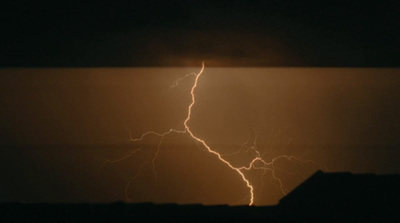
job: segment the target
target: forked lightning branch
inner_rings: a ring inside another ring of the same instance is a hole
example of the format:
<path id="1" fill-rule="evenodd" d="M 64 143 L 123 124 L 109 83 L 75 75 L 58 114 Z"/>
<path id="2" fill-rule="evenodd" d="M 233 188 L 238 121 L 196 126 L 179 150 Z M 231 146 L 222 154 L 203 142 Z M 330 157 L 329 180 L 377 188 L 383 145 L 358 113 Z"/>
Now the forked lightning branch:
<path id="1" fill-rule="evenodd" d="M 183 129 L 176 129 L 172 128 L 165 132 L 148 131 L 144 133 L 139 137 L 129 139 L 133 142 L 139 142 L 150 136 L 156 136 L 160 139 L 157 144 L 157 149 L 152 159 L 142 164 L 136 174 L 131 178 L 126 187 L 125 192 L 126 198 L 129 199 L 128 190 L 132 183 L 140 174 L 145 164 L 152 163 L 153 171 L 156 178 L 157 174 L 155 167 L 155 163 L 161 146 L 165 138 L 172 134 L 186 134 L 195 142 L 199 144 L 212 156 L 217 157 L 219 161 L 228 167 L 237 174 L 239 180 L 243 181 L 245 187 L 247 187 L 249 196 L 248 205 L 251 206 L 254 204 L 255 194 L 253 184 L 245 174 L 254 169 L 260 170 L 264 170 L 264 176 L 267 171 L 271 171 L 273 178 L 279 183 L 282 194 L 287 194 L 288 190 L 283 183 L 281 179 L 276 176 L 274 163 L 281 158 L 290 161 L 294 161 L 306 163 L 311 161 L 306 161 L 294 156 L 282 155 L 276 157 L 268 161 L 262 158 L 261 153 L 257 150 L 256 145 L 257 135 L 255 135 L 252 146 L 247 146 L 248 142 L 244 144 L 247 150 L 253 150 L 254 157 L 247 165 L 241 166 L 236 166 L 229 162 L 225 156 L 209 146 L 205 140 L 198 137 L 194 131 L 190 128 L 191 115 L 196 103 L 196 92 L 199 80 L 203 75 L 205 66 L 203 61 L 201 69 L 198 73 L 193 73 L 187 74 L 173 83 L 173 87 L 176 87 L 185 78 L 194 77 L 194 81 L 190 90 L 191 101 L 187 108 L 187 114 L 183 121 Z M 130 153 L 116 160 L 109 160 L 106 162 L 117 162 L 134 155 L 141 150 L 137 149 Z"/>

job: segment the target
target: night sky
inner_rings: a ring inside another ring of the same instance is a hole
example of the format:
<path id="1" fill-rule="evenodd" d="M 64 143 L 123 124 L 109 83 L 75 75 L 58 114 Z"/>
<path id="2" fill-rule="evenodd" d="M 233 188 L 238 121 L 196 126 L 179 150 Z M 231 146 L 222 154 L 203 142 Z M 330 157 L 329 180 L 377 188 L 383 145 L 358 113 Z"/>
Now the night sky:
<path id="1" fill-rule="evenodd" d="M 275 163 L 275 173 L 289 192 L 318 169 L 329 171 L 349 171 L 357 173 L 400 173 L 400 104 L 400 49 L 400 4 L 395 1 L 365 1 L 357 3 L 269 3 L 262 1 L 140 1 L 89 4 L 68 2 L 63 4 L 13 1 L 1 8 L 0 67 L 0 202 L 111 202 L 121 200 L 133 202 L 227 204 L 248 204 L 248 190 L 238 175 L 186 135 L 173 134 L 163 139 L 157 158 L 154 159 L 160 138 L 147 136 L 142 142 L 129 142 L 130 137 L 136 138 L 146 131 L 164 132 L 172 128 L 182 129 L 187 113 L 194 76 L 189 76 L 174 86 L 174 81 L 192 72 L 199 72 L 204 60 L 205 69 L 196 89 L 196 101 L 189 124 L 193 132 L 226 157 L 235 166 L 245 165 L 255 156 L 254 151 L 245 151 L 243 145 L 256 146 L 264 159 L 269 161 L 280 155 L 296 156 L 305 162 L 278 158 Z M 249 180 L 255 185 L 255 205 L 275 204 L 284 196 L 279 184 L 270 171 L 254 170 L 248 173 Z M 117 162 L 106 162 L 120 158 L 137 150 L 132 156 Z M 257 135 L 257 145 L 251 144 Z"/>
<path id="2" fill-rule="evenodd" d="M 220 1 L 121 1 L 114 3 L 100 1 L 96 4 L 71 1 L 61 4 L 50 1 L 33 2 L 29 1 L 10 1 L 1 7 L 1 52 L 0 65 L 6 67 L 14 66 L 35 67 L 55 67 L 164 66 L 175 66 L 198 65 L 203 60 L 210 60 L 209 66 L 357 66 L 367 67 L 398 66 L 400 30 L 399 12 L 399 1 L 341 1 L 333 3 L 325 3 L 310 1 L 299 1 L 276 3 L 261 1 L 224 0 Z"/>

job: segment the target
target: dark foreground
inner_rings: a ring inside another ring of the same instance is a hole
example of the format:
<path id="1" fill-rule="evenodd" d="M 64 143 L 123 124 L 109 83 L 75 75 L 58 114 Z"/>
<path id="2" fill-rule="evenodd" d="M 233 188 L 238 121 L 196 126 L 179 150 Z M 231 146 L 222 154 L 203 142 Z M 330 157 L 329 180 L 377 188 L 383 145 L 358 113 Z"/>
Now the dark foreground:
<path id="1" fill-rule="evenodd" d="M 127 204 L 122 202 L 107 204 L 36 204 L 6 203 L 0 204 L 0 222 L 270 222 L 383 222 L 400 222 L 400 175 L 384 175 L 337 173 L 325 173 L 319 170 L 311 177 L 281 200 L 279 204 L 275 206 L 252 207 L 246 206 L 230 206 L 224 205 L 214 206 L 192 205 L 162 204 L 143 203 L 139 204 Z"/>
<path id="2" fill-rule="evenodd" d="M 350 210 L 340 211 L 332 209 L 329 213 L 314 211 L 308 211 L 300 212 L 299 209 L 295 210 L 287 210 L 279 206 L 267 207 L 269 206 L 259 207 L 237 206 L 232 207 L 226 206 L 179 205 L 173 204 L 155 205 L 150 203 L 138 204 L 127 204 L 122 203 L 102 204 L 21 204 L 17 203 L 0 205 L 0 222 L 399 222 L 400 219 L 395 212 L 376 209 L 374 212 L 354 209 Z"/>

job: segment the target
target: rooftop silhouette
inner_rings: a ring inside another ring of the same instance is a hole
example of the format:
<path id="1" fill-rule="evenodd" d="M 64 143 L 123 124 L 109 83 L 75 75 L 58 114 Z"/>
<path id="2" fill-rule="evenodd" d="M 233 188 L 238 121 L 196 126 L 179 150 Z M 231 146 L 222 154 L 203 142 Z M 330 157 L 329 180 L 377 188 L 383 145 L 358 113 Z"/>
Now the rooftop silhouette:
<path id="1" fill-rule="evenodd" d="M 279 207 L 285 211 L 290 211 L 293 215 L 312 216 L 332 216 L 336 215 L 349 216 L 385 216 L 393 214 L 400 210 L 400 175 L 353 174 L 348 172 L 330 173 L 325 173 L 319 170 L 313 175 L 286 196 L 280 200 Z"/>

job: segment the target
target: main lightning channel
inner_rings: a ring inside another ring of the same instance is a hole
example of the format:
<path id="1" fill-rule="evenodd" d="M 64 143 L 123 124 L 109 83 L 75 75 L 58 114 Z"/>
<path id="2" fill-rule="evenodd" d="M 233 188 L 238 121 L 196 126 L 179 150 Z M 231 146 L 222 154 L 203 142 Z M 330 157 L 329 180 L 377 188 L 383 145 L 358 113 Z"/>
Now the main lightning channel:
<path id="1" fill-rule="evenodd" d="M 227 166 L 235 171 L 240 175 L 242 179 L 246 184 L 250 191 L 250 199 L 249 206 L 252 206 L 254 202 L 254 188 L 241 170 L 242 169 L 232 166 L 228 161 L 223 158 L 221 154 L 211 149 L 203 139 L 201 139 L 194 135 L 190 128 L 188 124 L 191 118 L 191 112 L 193 107 L 195 103 L 195 96 L 194 92 L 197 86 L 198 80 L 202 74 L 204 70 L 204 61 L 202 64 L 202 68 L 198 74 L 197 74 L 193 85 L 191 89 L 191 99 L 192 99 L 191 103 L 188 108 L 188 113 L 187 117 L 184 122 L 185 130 L 193 139 L 200 143 L 206 148 L 208 152 L 217 156 L 219 160 L 226 164 Z"/>

